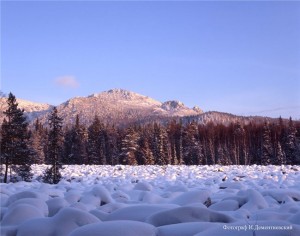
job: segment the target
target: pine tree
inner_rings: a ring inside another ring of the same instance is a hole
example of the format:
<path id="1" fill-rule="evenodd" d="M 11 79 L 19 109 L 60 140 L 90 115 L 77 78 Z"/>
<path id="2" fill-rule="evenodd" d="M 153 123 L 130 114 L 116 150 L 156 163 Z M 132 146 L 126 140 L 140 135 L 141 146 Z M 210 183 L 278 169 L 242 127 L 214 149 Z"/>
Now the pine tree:
<path id="1" fill-rule="evenodd" d="M 265 123 L 263 128 L 262 139 L 262 149 L 261 164 L 263 165 L 267 165 L 272 164 L 273 156 L 272 157 L 273 151 L 271 141 L 271 135 L 270 128 L 268 123 Z"/>
<path id="2" fill-rule="evenodd" d="M 28 123 L 26 122 L 26 118 L 24 114 L 24 110 L 18 109 L 18 104 L 14 95 L 10 93 L 7 100 L 8 107 L 6 111 L 3 112 L 6 116 L 7 119 L 4 120 L 2 125 L 1 132 L 2 139 L 1 140 L 1 158 L 5 165 L 4 183 L 7 183 L 8 179 L 8 171 L 9 167 L 13 167 L 15 171 L 24 181 L 28 181 L 32 178 L 31 169 L 33 150 L 30 148 L 29 143 Z"/>
<path id="3" fill-rule="evenodd" d="M 58 112 L 56 107 L 54 107 L 50 115 L 49 120 L 49 125 L 50 127 L 48 139 L 48 159 L 51 165 L 51 167 L 46 170 L 43 177 L 44 182 L 50 183 L 52 184 L 56 184 L 60 181 L 61 177 L 60 169 L 62 168 L 60 161 L 62 153 L 62 139 L 63 135 L 62 130 L 62 120 L 63 119 L 58 116 Z"/>

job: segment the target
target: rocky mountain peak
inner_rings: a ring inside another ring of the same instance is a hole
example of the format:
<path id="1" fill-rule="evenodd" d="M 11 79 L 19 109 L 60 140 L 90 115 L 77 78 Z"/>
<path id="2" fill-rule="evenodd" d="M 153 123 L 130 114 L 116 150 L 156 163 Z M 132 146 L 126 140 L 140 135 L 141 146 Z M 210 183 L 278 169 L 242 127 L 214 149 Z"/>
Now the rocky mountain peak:
<path id="1" fill-rule="evenodd" d="M 167 101 L 162 104 L 162 108 L 165 110 L 170 111 L 177 110 L 181 108 L 184 108 L 185 107 L 183 103 L 179 101 L 173 100 L 171 101 Z"/>
<path id="2" fill-rule="evenodd" d="M 194 106 L 192 109 L 196 112 L 200 114 L 201 113 L 203 113 L 203 110 L 198 107 L 199 106 Z"/>

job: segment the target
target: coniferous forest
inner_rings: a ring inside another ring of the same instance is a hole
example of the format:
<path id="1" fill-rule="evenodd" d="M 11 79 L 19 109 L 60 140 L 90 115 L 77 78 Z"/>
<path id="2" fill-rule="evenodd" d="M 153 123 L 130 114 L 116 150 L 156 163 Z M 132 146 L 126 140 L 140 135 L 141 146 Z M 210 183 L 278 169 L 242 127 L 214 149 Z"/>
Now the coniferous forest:
<path id="1" fill-rule="evenodd" d="M 295 122 L 291 118 L 287 121 L 280 118 L 274 123 L 251 123 L 247 124 L 233 123 L 229 125 L 215 124 L 211 123 L 204 125 L 193 122 L 185 124 L 179 121 L 174 120 L 164 125 L 158 123 L 138 124 L 125 127 L 119 127 L 113 124 L 104 124 L 96 115 L 91 125 L 85 126 L 77 115 L 75 125 L 64 125 L 55 107 L 49 119 L 49 126 L 43 126 L 38 119 L 30 129 L 23 111 L 19 109 L 14 95 L 10 94 L 7 100 L 8 108 L 4 113 L 6 117 L 1 124 L 1 160 L 4 176 L 4 182 L 6 182 L 9 169 L 13 168 L 24 180 L 30 179 L 29 169 L 31 164 L 48 164 L 53 166 L 47 170 L 45 177 L 51 183 L 59 182 L 55 176 L 61 164 L 70 164 L 115 165 L 119 164 L 130 165 L 211 165 L 215 164 L 226 165 L 245 165 L 258 164 L 263 165 L 300 164 L 300 127 L 299 122 Z"/>

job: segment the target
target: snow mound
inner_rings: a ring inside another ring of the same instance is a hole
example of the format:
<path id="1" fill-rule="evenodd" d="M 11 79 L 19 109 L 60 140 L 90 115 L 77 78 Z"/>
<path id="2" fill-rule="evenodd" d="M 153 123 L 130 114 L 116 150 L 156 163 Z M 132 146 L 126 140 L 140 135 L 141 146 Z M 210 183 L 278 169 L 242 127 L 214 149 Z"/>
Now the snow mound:
<path id="1" fill-rule="evenodd" d="M 7 202 L 7 205 L 9 205 L 18 200 L 24 198 L 31 198 L 40 199 L 44 199 L 47 197 L 43 194 L 30 191 L 23 191 L 18 193 L 17 193 L 10 196 Z"/>
<path id="2" fill-rule="evenodd" d="M 216 223 L 217 225 L 219 223 L 201 222 L 193 222 L 191 223 L 182 223 L 169 225 L 161 226 L 157 228 L 159 236 L 193 236 L 198 233 L 208 229 L 212 227 L 216 227 Z"/>
<path id="3" fill-rule="evenodd" d="M 205 190 L 201 191 L 192 191 L 183 193 L 171 201 L 169 202 L 171 203 L 183 206 L 188 204 L 199 203 L 204 203 L 209 200 L 208 199 L 210 195 L 210 192 Z"/>
<path id="4" fill-rule="evenodd" d="M 15 201 L 11 204 L 10 204 L 8 208 L 9 210 L 14 207 L 20 204 L 24 204 L 32 206 L 38 209 L 45 217 L 48 216 L 49 213 L 48 206 L 42 199 L 36 198 L 23 198 L 16 201 Z"/>
<path id="5" fill-rule="evenodd" d="M 5 214 L 1 222 L 1 225 L 7 226 L 8 225 L 17 225 L 22 223 L 29 219 L 35 218 L 39 218 L 44 217 L 40 210 L 33 206 L 26 204 L 18 204 L 8 210 Z"/>
<path id="6" fill-rule="evenodd" d="M 141 205 L 131 206 L 125 207 L 117 210 L 107 216 L 105 220 L 107 221 L 120 220 L 129 220 L 145 222 L 146 218 L 158 212 L 159 212 L 163 211 L 167 209 L 171 209 L 178 206 L 174 205 L 166 204 L 159 204 L 155 205 L 153 204 L 149 205 L 139 204 Z"/>
<path id="7" fill-rule="evenodd" d="M 69 204 L 64 198 L 56 197 L 58 198 L 53 198 L 49 200 L 46 202 L 48 206 L 49 211 L 49 215 L 50 217 L 55 215 L 58 211 L 70 205 Z"/>
<path id="8" fill-rule="evenodd" d="M 225 214 L 217 212 L 204 208 L 199 207 L 183 206 L 185 207 L 180 207 L 173 209 L 164 211 L 154 214 L 147 219 L 146 222 L 151 224 L 155 226 L 159 226 L 189 222 L 218 222 L 227 223 L 236 221 L 235 219 Z"/>
<path id="9" fill-rule="evenodd" d="M 152 185 L 146 182 L 139 182 L 135 185 L 134 190 L 150 191 L 153 189 Z"/>
<path id="10" fill-rule="evenodd" d="M 157 235 L 156 232 L 156 228 L 149 224 L 140 222 L 132 221 L 114 221 L 110 222 L 106 222 L 84 226 L 74 231 L 69 235 L 72 236 L 96 236 L 94 235 L 101 236 L 153 236 Z"/>
<path id="11" fill-rule="evenodd" d="M 26 222 L 20 225 L 17 230 L 17 235 L 19 236 L 38 235 L 49 236 L 53 235 L 66 236 L 70 234 L 74 230 L 79 227 L 89 224 L 98 223 L 100 220 L 93 215 L 87 212 L 82 211 L 74 208 L 69 208 L 67 207 L 58 212 L 54 217 L 33 219 Z"/>
<path id="12" fill-rule="evenodd" d="M 219 211 L 234 211 L 238 209 L 239 209 L 239 205 L 238 201 L 234 200 L 223 200 L 225 201 L 221 201 L 214 204 L 210 206 L 209 205 L 209 209 Z"/>

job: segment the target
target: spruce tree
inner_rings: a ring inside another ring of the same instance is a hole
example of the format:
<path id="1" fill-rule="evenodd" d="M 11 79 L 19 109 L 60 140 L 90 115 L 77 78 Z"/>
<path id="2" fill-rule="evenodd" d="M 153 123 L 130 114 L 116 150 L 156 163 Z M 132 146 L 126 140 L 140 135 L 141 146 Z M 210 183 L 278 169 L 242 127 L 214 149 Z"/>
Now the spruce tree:
<path id="1" fill-rule="evenodd" d="M 54 107 L 50 115 L 49 120 L 49 127 L 50 127 L 48 139 L 48 161 L 50 162 L 51 166 L 51 167 L 46 170 L 43 177 L 44 182 L 50 183 L 52 184 L 56 184 L 60 181 L 61 177 L 60 169 L 62 168 L 60 161 L 62 153 L 62 139 L 63 135 L 62 130 L 62 118 L 58 116 L 58 112 L 56 107 Z"/>
<path id="2" fill-rule="evenodd" d="M 8 169 L 11 168 L 25 181 L 30 181 L 32 177 L 31 170 L 31 166 L 32 161 L 33 151 L 30 147 L 29 142 L 28 123 L 26 122 L 26 118 L 24 114 L 24 110 L 18 109 L 18 104 L 14 95 L 10 93 L 7 99 L 8 106 L 7 110 L 3 112 L 6 116 L 2 124 L 1 133 L 2 138 L 1 141 L 1 159 L 5 165 L 4 182 L 7 183 L 8 179 Z"/>

